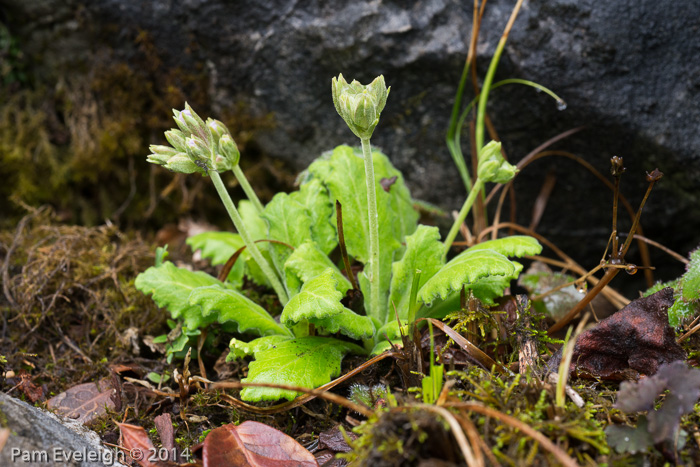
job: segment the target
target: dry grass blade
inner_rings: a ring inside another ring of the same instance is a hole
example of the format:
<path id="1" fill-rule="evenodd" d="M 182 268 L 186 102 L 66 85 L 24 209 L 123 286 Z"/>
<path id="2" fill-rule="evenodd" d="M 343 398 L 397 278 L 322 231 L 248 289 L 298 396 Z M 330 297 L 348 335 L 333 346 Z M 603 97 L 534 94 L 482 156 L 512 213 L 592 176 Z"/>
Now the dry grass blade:
<path id="1" fill-rule="evenodd" d="M 490 370 L 493 366 L 502 374 L 510 376 L 511 372 L 501 364 L 495 361 L 468 340 L 453 329 L 437 319 L 427 318 L 423 318 L 420 320 L 427 320 L 440 329 L 467 353 L 471 357 L 483 367 L 487 370 Z"/>
<path id="2" fill-rule="evenodd" d="M 541 433 L 520 420 L 491 408 L 475 402 L 450 403 L 448 407 L 461 409 L 465 409 L 480 413 L 489 417 L 495 418 L 517 429 L 539 443 L 545 449 L 555 456 L 562 465 L 568 467 L 574 467 L 578 466 L 575 460 Z"/>
<path id="3" fill-rule="evenodd" d="M 418 404 L 416 405 L 398 407 L 392 410 L 412 410 L 416 408 L 437 413 L 440 416 L 447 421 L 465 459 L 468 466 L 480 467 L 484 465 L 482 458 L 480 462 L 478 462 L 463 430 L 454 415 L 444 408 L 427 404 Z"/>

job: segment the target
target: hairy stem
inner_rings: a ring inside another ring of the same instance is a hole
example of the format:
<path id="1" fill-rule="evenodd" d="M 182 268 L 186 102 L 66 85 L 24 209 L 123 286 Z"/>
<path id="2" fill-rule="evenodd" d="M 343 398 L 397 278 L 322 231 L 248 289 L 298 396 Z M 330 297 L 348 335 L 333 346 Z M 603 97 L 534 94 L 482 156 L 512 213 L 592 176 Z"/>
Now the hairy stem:
<path id="1" fill-rule="evenodd" d="M 255 208 L 259 214 L 263 212 L 263 206 L 252 187 L 249 183 L 245 175 L 237 163 L 233 168 L 233 172 L 237 180 L 244 191 L 247 197 L 252 203 Z"/>
<path id="2" fill-rule="evenodd" d="M 271 284 L 283 306 L 288 302 L 288 296 L 286 290 L 270 265 L 265 259 L 245 228 L 243 221 L 230 196 L 219 174 L 215 170 L 210 170 L 209 174 L 220 197 L 234 225 L 244 242 L 253 259 L 259 266 Z"/>
<path id="3" fill-rule="evenodd" d="M 455 239 L 460 227 L 466 218 L 479 192 L 480 192 L 484 185 L 480 178 L 477 178 L 470 192 L 468 197 L 465 201 L 445 240 L 444 244 L 443 261 L 447 259 L 446 258 L 451 246 Z"/>
<path id="4" fill-rule="evenodd" d="M 378 213 L 376 197 L 376 190 L 372 154 L 369 138 L 362 138 L 361 141 L 365 168 L 367 196 L 370 250 L 369 264 L 370 270 L 368 277 L 370 282 L 370 307 L 369 314 L 383 324 L 387 321 L 380 308 L 380 270 L 379 265 L 380 249 L 378 233 Z"/>

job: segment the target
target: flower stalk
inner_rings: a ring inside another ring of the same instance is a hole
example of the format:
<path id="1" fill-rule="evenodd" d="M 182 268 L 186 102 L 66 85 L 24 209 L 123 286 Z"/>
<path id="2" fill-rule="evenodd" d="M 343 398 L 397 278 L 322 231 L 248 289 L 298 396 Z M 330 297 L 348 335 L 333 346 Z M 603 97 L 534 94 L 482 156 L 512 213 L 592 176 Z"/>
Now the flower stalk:
<path id="1" fill-rule="evenodd" d="M 370 300 L 368 315 L 377 320 L 382 324 L 386 322 L 387 310 L 382 308 L 380 293 L 380 250 L 378 224 L 378 213 L 376 197 L 376 187 L 370 139 L 379 121 L 380 114 L 385 106 L 390 90 L 386 86 L 383 76 L 379 76 L 368 85 L 364 85 L 354 80 L 349 84 L 341 74 L 336 78 L 332 78 L 332 95 L 335 108 L 351 130 L 361 141 L 365 171 L 367 197 L 369 240 L 369 266 Z"/>

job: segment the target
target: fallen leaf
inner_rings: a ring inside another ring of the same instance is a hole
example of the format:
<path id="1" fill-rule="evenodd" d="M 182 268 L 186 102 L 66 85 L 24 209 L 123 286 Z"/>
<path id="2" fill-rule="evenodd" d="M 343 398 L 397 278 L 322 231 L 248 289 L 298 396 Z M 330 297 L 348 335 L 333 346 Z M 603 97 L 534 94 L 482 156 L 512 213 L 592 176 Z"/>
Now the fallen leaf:
<path id="1" fill-rule="evenodd" d="M 312 454 L 291 437 L 273 428 L 259 422 L 247 421 L 237 426 L 230 424 L 212 430 L 204 441 L 203 450 L 203 467 L 318 467 L 316 460 Z"/>
<path id="2" fill-rule="evenodd" d="M 673 303 L 673 289 L 665 288 L 654 294 L 634 300 L 615 314 L 601 321 L 593 328 L 582 333 L 576 343 L 570 368 L 571 373 L 580 377 L 590 377 L 611 380 L 637 379 L 641 375 L 654 375 L 662 364 L 685 359 L 686 355 L 675 339 L 675 334 L 668 322 L 668 309 Z M 561 348 L 550 360 L 547 370 L 556 372 L 561 360 Z"/>
<path id="3" fill-rule="evenodd" d="M 18 390 L 24 394 L 32 403 L 36 403 L 44 398 L 44 392 L 42 387 L 35 385 L 32 381 L 31 375 L 24 370 L 19 371 L 20 382 L 17 386 Z"/>
<path id="4" fill-rule="evenodd" d="M 349 452 L 353 449 L 348 444 L 345 437 L 337 425 L 332 428 L 319 434 L 319 449 L 328 449 L 334 452 Z M 358 436 L 351 432 L 346 431 L 346 435 L 353 440 Z"/>
<path id="5" fill-rule="evenodd" d="M 168 460 L 175 461 L 172 454 L 174 453 L 175 446 L 174 439 L 174 431 L 170 413 L 164 413 L 154 418 L 154 423 L 161 441 L 162 447 L 166 449 L 168 454 Z"/>
<path id="6" fill-rule="evenodd" d="M 75 419 L 84 424 L 87 424 L 106 414 L 108 409 L 115 409 L 115 403 L 112 398 L 113 390 L 108 378 L 95 383 L 86 383 L 75 386 L 51 398 L 47 403 L 47 407 L 68 418 Z"/>
<path id="7" fill-rule="evenodd" d="M 143 427 L 127 424 L 117 423 L 120 430 L 120 446 L 123 447 L 127 458 L 131 458 L 143 467 L 156 467 L 159 465 L 150 461 L 149 458 L 156 450 L 147 433 Z"/>

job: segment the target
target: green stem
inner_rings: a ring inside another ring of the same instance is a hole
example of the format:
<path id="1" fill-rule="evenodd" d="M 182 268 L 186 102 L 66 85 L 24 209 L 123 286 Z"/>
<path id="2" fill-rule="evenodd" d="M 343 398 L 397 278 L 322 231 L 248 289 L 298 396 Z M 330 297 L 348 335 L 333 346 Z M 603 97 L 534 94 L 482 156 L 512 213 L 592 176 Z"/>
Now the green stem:
<path id="1" fill-rule="evenodd" d="M 209 175 L 234 225 L 244 242 L 253 259 L 259 266 L 271 284 L 283 306 L 288 302 L 288 296 L 284 287 L 278 277 L 269 264 L 262 255 L 257 246 L 251 238 L 244 225 L 243 220 L 237 210 L 218 172 L 210 170 Z"/>
<path id="2" fill-rule="evenodd" d="M 379 320 L 382 325 L 386 321 L 385 317 L 380 309 L 380 270 L 379 265 L 380 250 L 378 232 L 378 213 L 376 197 L 376 189 L 372 153 L 369 138 L 361 138 L 365 170 L 367 195 L 368 212 L 370 251 L 369 261 L 370 271 L 368 276 L 370 283 L 370 306 L 369 315 Z"/>
<path id="3" fill-rule="evenodd" d="M 237 180 L 244 191 L 247 197 L 252 203 L 260 215 L 263 210 L 263 206 L 252 187 L 249 183 L 245 175 L 237 163 L 233 168 L 233 172 Z"/>
<path id="4" fill-rule="evenodd" d="M 444 262 L 454 240 L 455 239 L 460 227 L 464 221 L 476 198 L 479 193 L 484 186 L 484 184 L 480 178 L 477 178 L 470 192 L 457 217 L 444 242 L 444 250 L 442 258 Z"/>

